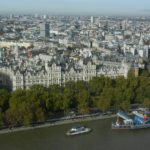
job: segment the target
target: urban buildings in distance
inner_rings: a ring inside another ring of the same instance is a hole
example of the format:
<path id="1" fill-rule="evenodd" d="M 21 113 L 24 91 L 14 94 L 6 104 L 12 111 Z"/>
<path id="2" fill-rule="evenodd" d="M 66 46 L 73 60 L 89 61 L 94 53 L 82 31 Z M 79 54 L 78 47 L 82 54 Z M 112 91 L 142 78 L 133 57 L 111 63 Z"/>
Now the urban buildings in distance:
<path id="1" fill-rule="evenodd" d="M 40 84 L 47 87 L 52 84 L 64 85 L 67 81 L 89 81 L 94 77 L 98 77 L 102 75 L 114 78 L 118 76 L 123 76 L 127 78 L 129 71 L 133 71 L 135 76 L 138 76 L 139 70 L 143 70 L 147 67 L 150 54 L 150 28 L 149 30 L 150 23 L 146 20 L 150 20 L 148 17 L 142 18 L 136 17 L 132 18 L 118 17 L 108 17 L 102 16 L 98 17 L 92 16 L 42 16 L 38 15 L 32 16 L 22 15 L 24 16 L 16 16 L 14 15 L 10 17 L 4 16 L 0 16 L 0 86 L 5 86 L 13 91 L 20 88 L 23 89 L 27 89 L 35 84 Z"/>

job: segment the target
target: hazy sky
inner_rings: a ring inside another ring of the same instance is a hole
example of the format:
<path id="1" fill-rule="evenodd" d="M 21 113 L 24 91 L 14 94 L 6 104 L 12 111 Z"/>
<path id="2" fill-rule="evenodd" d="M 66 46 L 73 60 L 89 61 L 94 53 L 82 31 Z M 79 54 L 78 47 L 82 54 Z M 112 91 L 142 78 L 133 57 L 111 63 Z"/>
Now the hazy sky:
<path id="1" fill-rule="evenodd" d="M 86 15 L 84 14 L 91 15 L 99 15 L 103 14 L 114 15 L 149 15 L 150 13 L 150 0 L 0 0 L 0 12 L 9 12 L 7 13 L 23 12 L 32 13 L 30 12 L 38 13 L 42 13 L 61 14 L 81 14 Z"/>

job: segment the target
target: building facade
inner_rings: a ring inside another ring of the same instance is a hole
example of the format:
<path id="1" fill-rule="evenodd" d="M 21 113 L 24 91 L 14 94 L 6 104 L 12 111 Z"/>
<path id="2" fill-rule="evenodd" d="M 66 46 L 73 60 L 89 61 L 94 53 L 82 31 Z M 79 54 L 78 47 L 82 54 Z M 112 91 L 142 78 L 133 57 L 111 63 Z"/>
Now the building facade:
<path id="1" fill-rule="evenodd" d="M 40 36 L 46 38 L 48 38 L 50 35 L 50 28 L 48 23 L 44 23 L 40 24 Z"/>
<path id="2" fill-rule="evenodd" d="M 94 77 L 98 76 L 98 77 L 102 75 L 107 76 L 112 78 L 116 78 L 118 76 L 124 76 L 126 79 L 131 66 L 128 64 L 124 63 L 120 64 L 121 63 L 104 62 L 104 63 L 100 65 L 96 65 L 89 61 L 78 68 L 74 66 L 68 67 L 67 65 L 65 68 L 58 65 L 55 62 L 51 63 L 47 61 L 46 61 L 44 66 L 42 66 L 39 70 L 38 68 L 33 70 L 29 69 L 26 69 L 22 70 L 18 68 L 14 70 L 9 67 L 1 67 L 0 70 L 0 86 L 5 85 L 14 92 L 17 89 L 28 89 L 33 85 L 39 84 L 48 87 L 48 86 L 53 84 L 62 85 L 69 81 L 76 81 L 74 82 L 81 81 L 88 81 L 92 79 Z"/>

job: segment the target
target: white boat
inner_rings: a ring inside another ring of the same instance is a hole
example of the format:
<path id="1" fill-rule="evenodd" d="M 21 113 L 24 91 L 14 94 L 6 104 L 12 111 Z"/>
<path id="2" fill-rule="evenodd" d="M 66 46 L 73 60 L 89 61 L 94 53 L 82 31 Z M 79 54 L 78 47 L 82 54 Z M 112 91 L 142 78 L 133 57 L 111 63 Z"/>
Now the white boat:
<path id="1" fill-rule="evenodd" d="M 67 131 L 66 135 L 71 136 L 71 135 L 75 135 L 87 133 L 91 131 L 91 129 L 81 125 L 76 126 L 72 127 L 69 131 Z"/>

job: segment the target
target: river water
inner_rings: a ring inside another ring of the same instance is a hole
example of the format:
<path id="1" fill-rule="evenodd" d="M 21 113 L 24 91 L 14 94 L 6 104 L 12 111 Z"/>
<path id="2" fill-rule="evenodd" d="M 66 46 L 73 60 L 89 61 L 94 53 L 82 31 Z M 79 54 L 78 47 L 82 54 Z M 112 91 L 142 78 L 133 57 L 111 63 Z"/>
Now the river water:
<path id="1" fill-rule="evenodd" d="M 78 123 L 62 125 L 50 127 L 38 129 L 13 133 L 11 133 L 0 135 L 0 150 L 150 150 L 150 129 L 134 130 L 111 130 L 111 125 L 112 119 L 107 119 L 103 120 L 94 121 L 86 122 L 79 123 L 85 125 L 93 129 L 92 132 L 82 135 L 67 137 L 65 134 L 66 131 L 72 127 L 72 126 L 77 124 Z"/>

